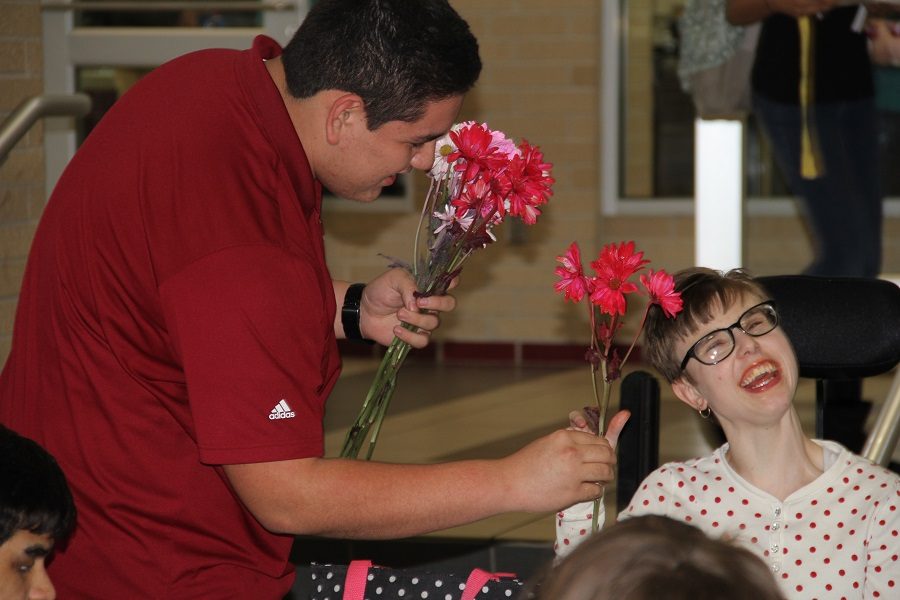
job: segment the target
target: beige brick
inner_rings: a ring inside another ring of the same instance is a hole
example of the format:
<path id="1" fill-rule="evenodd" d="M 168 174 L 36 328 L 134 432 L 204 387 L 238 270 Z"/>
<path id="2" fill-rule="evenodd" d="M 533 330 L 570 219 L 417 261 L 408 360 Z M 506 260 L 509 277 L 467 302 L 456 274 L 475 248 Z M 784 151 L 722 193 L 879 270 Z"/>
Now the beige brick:
<path id="1" fill-rule="evenodd" d="M 28 68 L 26 56 L 26 45 L 18 41 L 12 41 L 0 40 L 0 73 L 11 73 L 22 74 L 27 72 Z"/>
<path id="2" fill-rule="evenodd" d="M 518 11 L 546 11 L 548 4 L 545 0 L 492 0 L 488 2 L 481 0 L 451 0 L 450 4 L 467 20 L 474 14 L 485 13 L 497 13 L 506 14 Z M 552 4 L 553 8 L 565 13 L 573 11 L 586 14 L 592 13 L 597 10 L 597 0 L 555 0 Z"/>
<path id="3" fill-rule="evenodd" d="M 518 109 L 525 114 L 532 112 L 546 112 L 569 111 L 579 115 L 595 113 L 597 108 L 596 98 L 590 90 L 575 90 L 571 91 L 563 90 L 533 90 L 520 100 Z"/>
<path id="4" fill-rule="evenodd" d="M 5 1 L 0 4 L 0 36 L 41 36 L 42 29 L 40 7 L 38 1 L 28 4 Z"/>
<path id="5" fill-rule="evenodd" d="M 517 57 L 524 60 L 554 60 L 563 61 L 569 59 L 596 55 L 597 49 L 597 40 L 588 38 L 580 39 L 559 39 L 549 44 L 534 44 L 524 41 L 518 45 Z"/>
<path id="6" fill-rule="evenodd" d="M 574 115 L 568 115 L 564 122 L 564 130 L 560 132 L 566 140 L 583 142 L 586 141 L 597 144 L 599 132 L 599 117 L 595 110 L 594 113 Z"/>
<path id="7" fill-rule="evenodd" d="M 34 233 L 35 228 L 35 224 L 31 223 L 22 223 L 24 224 L 0 225 L 0 264 L 7 265 L 11 261 L 23 259 L 27 256 Z"/>
<path id="8" fill-rule="evenodd" d="M 479 41 L 479 52 L 483 63 L 488 63 L 494 61 L 504 61 L 518 58 L 518 52 L 517 48 L 514 44 L 510 44 L 507 39 L 494 39 L 487 33 L 473 30 Z"/>
<path id="9" fill-rule="evenodd" d="M 510 14 L 500 15 L 490 20 L 489 25 L 491 35 L 500 37 L 507 36 L 510 40 L 519 39 L 529 39 L 533 40 L 551 36 L 554 38 L 570 32 L 570 18 L 564 13 L 557 10 L 552 11 L 530 12 L 519 14 Z"/>
<path id="10" fill-rule="evenodd" d="M 28 185 L 28 217 L 30 221 L 35 223 L 39 220 L 46 205 L 47 200 L 45 195 L 43 182 Z"/>
<path id="11" fill-rule="evenodd" d="M 0 224 L 9 224 L 27 220 L 29 215 L 29 206 L 33 195 L 30 189 L 25 186 L 11 186 L 7 187 L 0 187 Z"/>
<path id="12" fill-rule="evenodd" d="M 42 93 L 42 83 L 40 79 L 36 78 L 12 77 L 0 77 L 0 111 L 7 113 L 15 108 L 21 103 L 31 97 L 38 95 Z"/>
<path id="13" fill-rule="evenodd" d="M 12 149 L 5 162 L 0 167 L 0 184 L 7 183 L 37 182 L 43 175 L 43 149 L 39 147 L 17 147 Z"/>
<path id="14" fill-rule="evenodd" d="M 572 81 L 575 85 L 584 86 L 597 86 L 599 83 L 599 72 L 596 64 L 589 64 L 591 65 L 577 66 L 573 66 Z"/>
<path id="15" fill-rule="evenodd" d="M 569 66 L 564 66 L 547 62 L 543 64 L 504 64 L 498 61 L 490 65 L 486 65 L 484 75 L 484 81 L 490 85 L 504 87 L 513 86 L 522 87 L 552 86 L 554 88 L 576 84 L 576 70 Z"/>
<path id="16" fill-rule="evenodd" d="M 15 299 L 2 299 L 0 302 L 0 338 L 11 336 L 13 330 L 13 326 L 15 318 L 15 312 L 17 303 Z"/>
<path id="17" fill-rule="evenodd" d="M 12 339 L 11 336 L 6 336 L 0 335 L 0 365 L 5 364 L 8 358 L 10 351 Z"/>
<path id="18" fill-rule="evenodd" d="M 43 54 L 42 47 L 39 37 L 32 40 L 28 40 L 21 42 L 25 50 L 26 74 L 38 77 L 42 76 L 43 68 Z"/>
<path id="19" fill-rule="evenodd" d="M 587 11 L 575 15 L 571 22 L 571 33 L 575 35 L 582 35 L 599 36 L 599 19 L 595 11 Z"/>
<path id="20" fill-rule="evenodd" d="M 596 160 L 597 156 L 597 149 L 596 144 L 590 143 L 573 143 L 566 144 L 545 144 L 542 146 L 547 156 L 553 156 L 553 160 L 558 164 L 563 165 L 569 162 L 588 161 L 592 162 Z"/>

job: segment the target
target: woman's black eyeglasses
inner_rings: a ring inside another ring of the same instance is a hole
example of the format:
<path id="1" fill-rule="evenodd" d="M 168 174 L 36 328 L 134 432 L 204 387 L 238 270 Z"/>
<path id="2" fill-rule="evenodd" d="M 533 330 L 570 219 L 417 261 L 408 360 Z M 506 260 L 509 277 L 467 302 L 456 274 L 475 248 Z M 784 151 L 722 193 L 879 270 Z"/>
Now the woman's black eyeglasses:
<path id="1" fill-rule="evenodd" d="M 693 358 L 706 365 L 715 365 L 728 357 L 733 352 L 735 345 L 735 338 L 732 330 L 737 327 L 746 334 L 755 337 L 764 335 L 772 331 L 778 324 L 778 316 L 775 304 L 772 300 L 767 300 L 750 308 L 741 315 L 737 322 L 727 327 L 712 331 L 696 342 L 687 352 L 681 364 L 680 370 L 684 371 L 689 360 Z"/>

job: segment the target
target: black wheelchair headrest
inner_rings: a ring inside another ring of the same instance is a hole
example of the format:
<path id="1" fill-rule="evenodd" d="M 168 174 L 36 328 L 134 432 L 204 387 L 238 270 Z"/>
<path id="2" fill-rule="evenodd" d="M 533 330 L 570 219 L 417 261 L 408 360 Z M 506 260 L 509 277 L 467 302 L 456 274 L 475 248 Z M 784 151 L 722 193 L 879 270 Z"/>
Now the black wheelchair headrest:
<path id="1" fill-rule="evenodd" d="M 757 279 L 771 294 L 777 305 L 781 323 L 796 351 L 801 376 L 820 379 L 857 379 L 887 372 L 900 362 L 900 287 L 890 281 L 866 278 L 835 278 L 798 275 L 763 276 Z"/>

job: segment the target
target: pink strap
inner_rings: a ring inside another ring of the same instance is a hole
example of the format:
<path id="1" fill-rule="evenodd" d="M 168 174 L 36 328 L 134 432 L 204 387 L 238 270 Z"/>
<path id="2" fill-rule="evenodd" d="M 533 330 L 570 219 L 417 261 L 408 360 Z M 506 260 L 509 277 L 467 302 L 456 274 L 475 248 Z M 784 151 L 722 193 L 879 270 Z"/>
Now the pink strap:
<path id="1" fill-rule="evenodd" d="M 462 594 L 460 600 L 475 600 L 484 585 L 489 581 L 499 581 L 502 577 L 514 578 L 516 574 L 510 573 L 492 573 L 476 568 L 471 571 L 469 575 Z"/>
<path id="2" fill-rule="evenodd" d="M 369 569 L 374 565 L 370 560 L 353 560 L 348 567 L 345 582 L 343 600 L 363 600 L 366 586 Z"/>

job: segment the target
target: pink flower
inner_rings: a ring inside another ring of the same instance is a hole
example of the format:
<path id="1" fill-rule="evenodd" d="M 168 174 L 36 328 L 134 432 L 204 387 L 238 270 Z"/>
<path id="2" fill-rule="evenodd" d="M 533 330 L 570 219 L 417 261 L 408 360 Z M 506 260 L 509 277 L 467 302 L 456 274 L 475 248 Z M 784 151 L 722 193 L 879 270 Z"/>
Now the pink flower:
<path id="1" fill-rule="evenodd" d="M 634 242 L 605 245 L 592 265 L 597 277 L 589 278 L 583 273 L 579 245 L 573 241 L 565 254 L 557 257 L 560 266 L 556 266 L 555 273 L 560 279 L 554 285 L 557 292 L 563 293 L 566 300 L 580 301 L 587 294 L 591 301 L 587 305 L 590 318 L 591 342 L 585 356 L 590 365 L 596 406 L 598 435 L 602 435 L 606 428 L 606 418 L 612 386 L 622 375 L 622 369 L 635 347 L 646 322 L 650 307 L 658 303 L 666 316 L 671 317 L 682 310 L 682 301 L 679 293 L 674 291 L 674 279 L 662 270 L 641 275 L 640 279 L 650 299 L 633 339 L 623 356 L 616 347 L 615 338 L 622 329 L 627 308 L 626 295 L 637 290 L 637 286 L 629 280 L 649 262 L 643 258 L 643 252 L 636 252 Z M 542 159 L 535 153 L 531 163 L 538 166 Z M 593 531 L 597 530 L 600 524 L 594 520 Z M 530 156 L 527 148 L 522 156 Z"/>
<path id="2" fill-rule="evenodd" d="M 659 305 L 666 317 L 670 319 L 682 310 L 683 303 L 679 292 L 674 291 L 674 280 L 672 276 L 661 270 L 655 272 L 651 269 L 648 273 L 640 275 L 640 280 L 647 292 L 651 303 Z"/>
<path id="3" fill-rule="evenodd" d="M 626 307 L 625 294 L 631 293 L 637 290 L 637 286 L 629 281 L 630 277 L 643 268 L 649 261 L 643 259 L 643 252 L 634 253 L 634 241 L 620 244 L 609 244 L 602 249 L 597 260 L 590 264 L 597 274 L 594 283 L 594 289 L 589 299 L 602 310 L 601 312 L 611 315 L 624 315 Z"/>
<path id="4" fill-rule="evenodd" d="M 443 211 L 435 211 L 432 216 L 441 222 L 441 225 L 436 228 L 433 232 L 435 236 L 447 229 L 449 234 L 452 229 L 454 224 L 458 224 L 462 231 L 467 231 L 474 220 L 474 215 L 468 211 L 462 216 L 456 214 L 456 210 L 447 205 Z"/>
<path id="5" fill-rule="evenodd" d="M 449 203 L 456 208 L 457 215 L 461 216 L 471 209 L 484 219 L 490 220 L 499 218 L 501 221 L 505 211 L 503 198 L 495 188 L 491 181 L 480 175 L 466 186 L 460 195 Z"/>
<path id="6" fill-rule="evenodd" d="M 543 162 L 543 155 L 538 148 L 530 145 L 524 140 L 519 149 L 523 155 L 513 157 L 506 172 L 506 179 L 509 185 L 508 200 L 509 205 L 508 210 L 511 215 L 521 217 L 526 224 L 531 225 L 535 223 L 537 216 L 541 214 L 537 207 L 547 202 L 549 197 L 552 193 L 551 187 L 555 180 L 548 174 L 553 165 Z"/>
<path id="7" fill-rule="evenodd" d="M 454 169 L 458 171 L 464 172 L 463 181 L 467 182 L 471 181 L 482 171 L 490 172 L 500 168 L 509 160 L 499 138 L 495 138 L 494 133 L 485 126 L 473 122 L 455 131 L 451 130 L 449 135 L 457 149 L 446 157 L 449 162 L 458 161 Z M 504 135 L 502 140 L 506 139 Z M 502 148 L 497 145 L 501 144 Z"/>
<path id="8" fill-rule="evenodd" d="M 573 242 L 565 254 L 557 256 L 556 260 L 562 265 L 555 268 L 555 274 L 561 279 L 553 285 L 556 291 L 564 294 L 564 299 L 579 302 L 587 294 L 591 293 L 591 280 L 584 275 L 578 243 Z"/>

